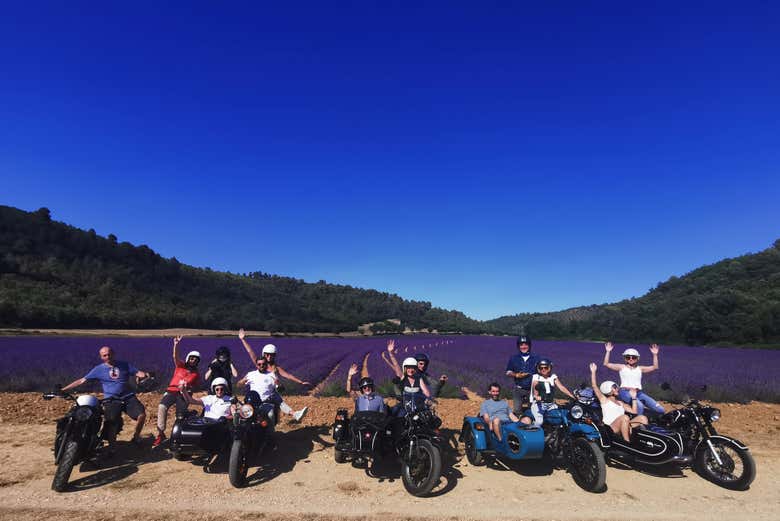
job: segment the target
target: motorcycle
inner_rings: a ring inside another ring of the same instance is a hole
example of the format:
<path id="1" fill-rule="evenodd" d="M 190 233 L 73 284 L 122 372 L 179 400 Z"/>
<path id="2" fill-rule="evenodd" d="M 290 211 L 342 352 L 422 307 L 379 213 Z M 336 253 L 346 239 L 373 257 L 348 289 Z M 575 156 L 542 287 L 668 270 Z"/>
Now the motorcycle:
<path id="1" fill-rule="evenodd" d="M 647 466 L 655 466 L 672 465 L 683 468 L 691 465 L 692 458 L 685 452 L 681 435 L 659 425 L 651 425 L 641 428 L 635 428 L 629 443 L 621 435 L 614 433 L 611 427 L 602 423 L 601 407 L 591 388 L 584 387 L 574 391 L 577 403 L 583 410 L 583 421 L 592 425 L 598 429 L 601 435 L 600 444 L 608 460 L 619 461 L 630 466 L 642 465 Z"/>
<path id="2" fill-rule="evenodd" d="M 75 465 L 84 461 L 97 457 L 103 445 L 102 432 L 104 415 L 102 401 L 91 395 L 82 395 L 75 397 L 68 393 L 51 392 L 42 395 L 45 400 L 60 398 L 75 402 L 73 406 L 64 417 L 57 420 L 56 432 L 53 450 L 55 462 L 57 466 L 52 483 L 51 488 L 59 493 L 67 489 L 69 478 Z M 121 431 L 122 425 L 120 416 L 117 432 Z"/>
<path id="3" fill-rule="evenodd" d="M 721 411 L 717 408 L 705 405 L 692 398 L 681 407 L 664 414 L 654 422 L 659 426 L 673 432 L 680 437 L 685 455 L 693 461 L 693 468 L 702 477 L 724 488 L 735 490 L 747 490 L 756 477 L 756 464 L 747 446 L 738 440 L 718 433 L 713 424 L 721 418 Z"/>
<path id="4" fill-rule="evenodd" d="M 241 406 L 237 398 L 233 398 L 233 404 L 237 406 L 230 429 L 230 435 L 231 441 L 228 474 L 231 485 L 238 488 L 245 486 L 250 459 L 257 456 L 268 444 L 274 431 L 275 423 L 278 413 L 275 405 L 249 396 Z"/>
<path id="5" fill-rule="evenodd" d="M 231 444 L 230 425 L 225 417 L 218 420 L 204 417 L 195 413 L 195 411 L 189 410 L 182 414 L 177 414 L 177 419 L 172 428 L 169 447 L 174 458 L 181 461 L 193 456 L 206 456 L 208 460 L 214 455 L 227 449 Z"/>
<path id="6" fill-rule="evenodd" d="M 464 444 L 466 456 L 470 464 L 477 466 L 484 465 L 489 458 L 502 458 L 512 461 L 550 459 L 555 466 L 569 469 L 576 483 L 586 491 L 597 492 L 604 490 L 606 482 L 606 467 L 602 450 L 599 446 L 601 435 L 595 427 L 583 420 L 583 409 L 578 405 L 545 411 L 542 427 L 515 423 L 502 424 L 502 438 L 500 442 L 486 423 L 479 416 L 465 416 L 460 438 Z"/>
<path id="7" fill-rule="evenodd" d="M 420 497 L 427 496 L 439 482 L 441 474 L 441 447 L 444 442 L 438 431 L 442 422 L 429 405 L 420 400 L 404 399 L 401 403 L 405 413 L 403 417 L 389 416 L 385 413 L 365 411 L 355 413 L 351 420 L 347 409 L 338 409 L 333 427 L 333 437 L 336 443 L 334 456 L 337 463 L 343 463 L 350 458 L 359 463 L 377 461 L 389 455 L 397 457 L 401 464 L 401 477 L 405 488 L 410 494 Z"/>

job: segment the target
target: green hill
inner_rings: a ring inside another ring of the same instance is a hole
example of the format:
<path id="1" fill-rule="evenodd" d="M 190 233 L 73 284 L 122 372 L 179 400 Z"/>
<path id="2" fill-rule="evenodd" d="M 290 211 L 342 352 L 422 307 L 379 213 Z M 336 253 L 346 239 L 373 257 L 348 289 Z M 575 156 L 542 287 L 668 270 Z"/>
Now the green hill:
<path id="1" fill-rule="evenodd" d="M 51 220 L 48 208 L 31 213 L 0 205 L 0 327 L 105 328 L 157 328 L 180 327 L 232 329 L 240 327 L 285 332 L 329 332 L 354 331 L 361 324 L 399 317 L 405 327 L 478 332 L 482 325 L 459 312 L 433 308 L 429 302 L 409 301 L 388 293 L 320 282 L 315 283 L 259 272 L 241 275 L 196 268 L 180 263 L 175 258 L 165 259 L 146 246 L 120 242 L 112 235 L 105 237 Z"/>
<path id="2" fill-rule="evenodd" d="M 772 247 L 757 253 L 724 260 L 695 270 L 681 277 L 672 277 L 641 297 L 610 304 L 574 308 L 552 313 L 533 313 L 502 317 L 486 322 L 484 327 L 508 333 L 518 333 L 523 331 L 532 336 L 547 338 L 592 339 L 611 339 L 615 341 L 681 343 L 693 345 L 724 344 L 753 345 L 780 345 L 780 239 Z"/>

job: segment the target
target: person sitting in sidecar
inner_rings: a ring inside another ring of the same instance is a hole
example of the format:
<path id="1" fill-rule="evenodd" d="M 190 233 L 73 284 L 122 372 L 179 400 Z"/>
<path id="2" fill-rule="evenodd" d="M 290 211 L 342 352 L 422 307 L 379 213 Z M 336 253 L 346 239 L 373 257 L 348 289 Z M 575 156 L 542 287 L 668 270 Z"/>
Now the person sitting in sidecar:
<path id="1" fill-rule="evenodd" d="M 171 451 L 179 459 L 187 455 L 199 453 L 214 454 L 221 452 L 227 445 L 230 439 L 228 419 L 231 419 L 234 412 L 233 399 L 227 392 L 228 381 L 222 378 L 216 378 L 212 381 L 211 388 L 212 394 L 197 398 L 193 397 L 189 391 L 185 390 L 180 394 L 187 404 L 203 406 L 203 414 L 199 415 L 193 411 L 182 413 L 177 412 L 177 420 L 171 433 Z"/>
<path id="2" fill-rule="evenodd" d="M 597 367 L 595 363 L 590 363 L 591 383 L 594 393 L 601 406 L 602 420 L 603 424 L 609 426 L 614 434 L 622 436 L 624 441 L 631 443 L 631 431 L 633 427 L 648 424 L 648 419 L 643 415 L 637 415 L 637 389 L 630 389 L 631 402 L 630 406 L 619 400 L 619 390 L 616 383 L 611 381 L 605 381 L 598 385 L 596 378 Z M 636 415 L 632 419 L 627 413 Z"/>
<path id="3" fill-rule="evenodd" d="M 358 371 L 358 364 L 352 364 L 348 371 L 346 386 L 346 391 L 355 401 L 355 413 L 367 411 L 386 413 L 387 409 L 383 397 L 375 392 L 374 380 L 367 375 L 361 378 L 358 384 L 358 391 L 352 389 L 352 379 Z"/>
<path id="4" fill-rule="evenodd" d="M 490 398 L 482 403 L 480 408 L 479 415 L 489 427 L 496 437 L 498 441 L 502 441 L 502 424 L 514 422 L 520 422 L 526 425 L 530 425 L 532 421 L 530 417 L 524 414 L 521 419 L 512 411 L 506 400 L 500 400 L 500 385 L 494 382 L 489 385 L 488 392 Z"/>

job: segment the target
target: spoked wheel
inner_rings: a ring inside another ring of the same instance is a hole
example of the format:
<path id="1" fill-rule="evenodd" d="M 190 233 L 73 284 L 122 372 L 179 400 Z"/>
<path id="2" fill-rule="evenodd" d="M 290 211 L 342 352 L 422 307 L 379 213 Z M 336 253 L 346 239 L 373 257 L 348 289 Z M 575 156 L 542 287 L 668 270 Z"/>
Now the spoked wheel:
<path id="1" fill-rule="evenodd" d="M 441 457 L 438 449 L 428 440 L 423 439 L 418 441 L 416 450 L 410 461 L 404 460 L 402 467 L 402 480 L 407 491 L 414 496 L 425 496 L 435 487 L 439 480 L 441 472 Z"/>
<path id="2" fill-rule="evenodd" d="M 584 438 L 577 438 L 573 440 L 569 462 L 569 467 L 576 483 L 582 488 L 587 491 L 594 492 L 600 492 L 605 489 L 606 479 L 606 467 L 603 452 L 597 447 L 595 443 Z"/>
<path id="3" fill-rule="evenodd" d="M 233 440 L 229 462 L 229 480 L 232 486 L 239 488 L 243 487 L 246 482 L 246 478 L 248 467 L 246 448 L 241 439 Z"/>
<path id="4" fill-rule="evenodd" d="M 695 469 L 701 476 L 724 488 L 735 490 L 746 490 L 755 478 L 756 466 L 751 454 L 730 440 L 715 438 L 709 440 L 718 457 L 716 458 L 708 443 L 704 442 L 696 454 Z"/>
<path id="5" fill-rule="evenodd" d="M 470 425 L 464 425 L 461 436 L 462 443 L 464 443 L 466 456 L 469 463 L 475 466 L 482 466 L 485 462 L 483 455 L 476 449 L 476 441 L 472 429 Z"/>

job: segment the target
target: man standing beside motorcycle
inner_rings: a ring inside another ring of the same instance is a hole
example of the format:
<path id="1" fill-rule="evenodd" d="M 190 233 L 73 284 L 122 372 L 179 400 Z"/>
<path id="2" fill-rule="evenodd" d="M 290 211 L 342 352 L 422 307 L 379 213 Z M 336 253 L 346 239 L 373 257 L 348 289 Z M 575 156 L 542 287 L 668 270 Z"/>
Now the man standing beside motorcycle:
<path id="1" fill-rule="evenodd" d="M 506 371 L 506 375 L 514 378 L 513 399 L 513 411 L 516 416 L 522 416 L 524 405 L 530 402 L 532 377 L 540 360 L 538 356 L 531 352 L 531 339 L 524 335 L 520 335 L 517 340 L 518 354 L 512 356 L 507 363 Z"/>
<path id="2" fill-rule="evenodd" d="M 140 435 L 146 419 L 145 408 L 128 385 L 130 376 L 140 379 L 149 378 L 149 373 L 139 370 L 127 362 L 115 360 L 112 348 L 108 346 L 102 346 L 98 352 L 103 363 L 96 366 L 82 378 L 78 379 L 62 388 L 63 392 L 79 386 L 88 381 L 100 381 L 104 396 L 103 406 L 105 415 L 103 437 L 108 443 L 109 454 L 115 451 L 115 443 L 122 412 L 126 414 L 136 421 L 136 425 L 132 440 L 135 445 L 140 444 Z"/>
<path id="3" fill-rule="evenodd" d="M 152 444 L 153 448 L 158 447 L 166 438 L 165 434 L 168 410 L 173 404 L 178 412 L 187 410 L 187 400 L 182 396 L 182 392 L 195 386 L 199 378 L 198 367 L 201 357 L 199 351 L 192 351 L 188 353 L 184 361 L 179 358 L 179 344 L 183 337 L 179 336 L 173 338 L 173 359 L 175 366 L 174 374 L 158 406 L 157 429 L 157 436 Z"/>

